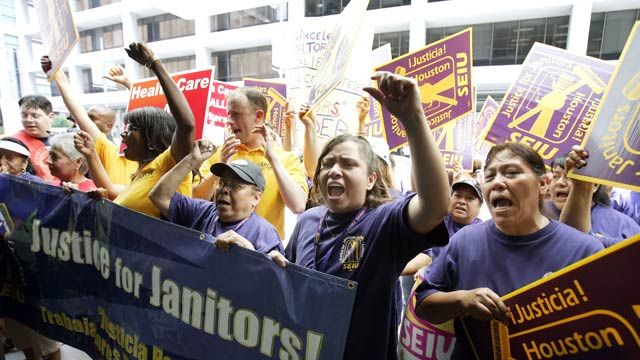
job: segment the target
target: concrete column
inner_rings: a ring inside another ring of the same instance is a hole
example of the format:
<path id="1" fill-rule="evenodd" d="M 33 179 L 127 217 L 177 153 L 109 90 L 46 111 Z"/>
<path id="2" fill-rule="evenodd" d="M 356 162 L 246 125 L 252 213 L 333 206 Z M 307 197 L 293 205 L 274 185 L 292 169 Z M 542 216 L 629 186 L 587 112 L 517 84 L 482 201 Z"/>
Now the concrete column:
<path id="1" fill-rule="evenodd" d="M 426 45 L 425 9 L 426 4 L 427 0 L 412 0 L 411 3 L 410 34 L 409 43 L 409 50 L 413 51 L 423 47 Z"/>
<path id="2" fill-rule="evenodd" d="M 128 47 L 130 43 L 138 41 L 137 24 L 138 16 L 128 11 L 124 11 L 122 15 L 123 41 L 124 47 Z M 125 67 L 129 75 L 131 82 L 141 78 L 141 72 L 138 63 L 126 56 L 125 55 L 124 61 Z M 123 9 L 128 9 L 128 1 L 124 0 L 123 3 Z"/>
<path id="3" fill-rule="evenodd" d="M 576 0 L 573 5 L 570 16 L 567 44 L 567 50 L 578 55 L 585 55 L 587 50 L 592 8 L 592 0 Z"/>

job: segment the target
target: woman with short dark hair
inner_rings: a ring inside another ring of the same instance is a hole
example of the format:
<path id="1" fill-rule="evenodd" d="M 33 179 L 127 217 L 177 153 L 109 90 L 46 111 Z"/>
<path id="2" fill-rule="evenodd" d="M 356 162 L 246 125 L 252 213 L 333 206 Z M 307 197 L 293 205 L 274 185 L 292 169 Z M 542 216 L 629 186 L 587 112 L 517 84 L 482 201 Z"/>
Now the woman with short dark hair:
<path id="1" fill-rule="evenodd" d="M 521 144 L 509 143 L 494 146 L 487 155 L 484 171 L 483 197 L 493 218 L 480 224 L 469 225 L 459 230 L 426 271 L 425 280 L 416 290 L 416 313 L 430 323 L 439 324 L 454 318 L 457 338 L 452 358 L 465 359 L 473 357 L 458 318 L 468 315 L 481 320 L 495 319 L 506 323 L 511 317 L 510 311 L 499 297 L 504 295 L 601 250 L 603 247 L 597 239 L 557 221 L 548 219 L 541 211 L 542 177 L 545 173 L 545 164 L 537 152 Z"/>

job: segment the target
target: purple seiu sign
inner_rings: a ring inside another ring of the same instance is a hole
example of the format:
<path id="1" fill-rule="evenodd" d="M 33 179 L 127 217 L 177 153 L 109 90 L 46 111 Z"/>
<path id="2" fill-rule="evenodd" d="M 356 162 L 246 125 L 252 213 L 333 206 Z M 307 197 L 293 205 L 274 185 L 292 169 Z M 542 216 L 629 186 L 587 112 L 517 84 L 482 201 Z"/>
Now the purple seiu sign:
<path id="1" fill-rule="evenodd" d="M 555 157 L 568 153 L 573 145 L 579 144 L 583 141 L 598 108 L 607 85 L 613 71 L 613 66 L 599 59 L 571 54 L 565 50 L 542 44 L 536 43 L 532 48 L 523 65 L 522 71 L 505 96 L 484 140 L 494 144 L 509 142 L 522 143 L 537 151 L 549 165 Z"/>
<path id="2" fill-rule="evenodd" d="M 471 68 L 473 63 L 471 45 L 471 28 L 431 44 L 420 50 L 410 53 L 377 67 L 375 71 L 387 71 L 413 78 L 417 81 L 425 115 L 429 124 L 432 129 L 442 126 L 472 111 L 473 105 Z M 383 120 L 385 136 L 391 150 L 404 146 L 408 142 L 405 130 L 399 120 L 383 108 Z"/>
<path id="3" fill-rule="evenodd" d="M 591 181 L 611 186 L 622 187 L 635 191 L 640 191 L 640 68 L 637 63 L 640 55 L 640 21 L 634 27 L 621 56 L 614 75 L 591 129 L 583 145 L 590 153 L 587 166 L 572 173 L 570 177 Z"/>

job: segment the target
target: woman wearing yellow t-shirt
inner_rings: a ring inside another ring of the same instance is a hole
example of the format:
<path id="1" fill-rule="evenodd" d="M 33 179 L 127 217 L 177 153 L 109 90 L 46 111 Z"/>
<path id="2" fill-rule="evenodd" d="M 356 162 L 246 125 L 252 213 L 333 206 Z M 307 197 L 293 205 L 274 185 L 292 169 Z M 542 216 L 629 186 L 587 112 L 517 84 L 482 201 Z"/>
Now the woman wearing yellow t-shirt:
<path id="1" fill-rule="evenodd" d="M 147 107 L 133 110 L 125 114 L 124 119 L 126 126 L 121 135 L 126 146 L 124 154 L 127 159 L 138 163 L 138 170 L 133 174 L 131 183 L 127 186 L 112 183 L 97 155 L 94 142 L 87 132 L 79 132 L 75 137 L 76 148 L 87 156 L 92 178 L 97 186 L 107 189 L 109 198 L 118 204 L 154 217 L 160 217 L 160 211 L 150 202 L 148 194 L 160 177 L 191 151 L 194 141 L 194 118 L 186 99 L 172 79 L 163 64 L 144 43 L 132 43 L 126 51 L 131 58 L 150 69 L 155 73 L 164 92 L 171 112 L 170 114 L 159 108 Z M 178 188 L 178 192 L 191 197 L 191 177 L 187 176 Z"/>

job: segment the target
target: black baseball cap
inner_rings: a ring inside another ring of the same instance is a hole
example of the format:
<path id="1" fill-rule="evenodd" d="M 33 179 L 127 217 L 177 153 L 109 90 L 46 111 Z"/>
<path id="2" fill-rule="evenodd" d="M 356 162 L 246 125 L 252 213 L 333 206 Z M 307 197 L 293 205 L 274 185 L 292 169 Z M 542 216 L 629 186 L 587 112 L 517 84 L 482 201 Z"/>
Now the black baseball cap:
<path id="1" fill-rule="evenodd" d="M 452 192 L 456 190 L 457 187 L 464 186 L 468 186 L 472 188 L 476 193 L 481 203 L 483 202 L 483 198 L 481 189 L 479 184 L 478 181 L 472 178 L 466 178 L 456 182 L 451 186 Z"/>
<path id="2" fill-rule="evenodd" d="M 213 164 L 210 169 L 214 175 L 221 177 L 228 171 L 232 171 L 234 173 L 244 181 L 258 187 L 260 191 L 264 191 L 265 185 L 265 180 L 263 176 L 261 168 L 253 162 L 243 159 L 239 159 L 232 161 L 228 164 L 220 163 Z"/>

